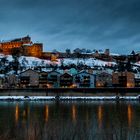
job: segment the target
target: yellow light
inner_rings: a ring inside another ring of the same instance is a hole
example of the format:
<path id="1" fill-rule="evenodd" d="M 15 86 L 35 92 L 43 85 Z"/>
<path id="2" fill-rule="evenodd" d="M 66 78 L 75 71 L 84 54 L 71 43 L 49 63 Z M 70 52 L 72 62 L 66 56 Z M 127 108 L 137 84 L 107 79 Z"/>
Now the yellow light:
<path id="1" fill-rule="evenodd" d="M 132 87 L 134 86 L 130 83 L 127 83 L 127 87 Z"/>
<path id="2" fill-rule="evenodd" d="M 98 119 L 99 127 L 100 129 L 102 125 L 103 113 L 102 106 L 99 106 L 98 109 Z"/>
<path id="3" fill-rule="evenodd" d="M 48 122 L 49 114 L 49 108 L 47 104 L 45 107 L 45 121 Z"/>
<path id="4" fill-rule="evenodd" d="M 75 85 L 77 84 L 73 84 L 69 87 L 74 88 L 78 87 Z"/>
<path id="5" fill-rule="evenodd" d="M 24 109 L 23 113 L 23 117 L 26 117 L 26 111 Z"/>
<path id="6" fill-rule="evenodd" d="M 47 84 L 47 87 L 49 88 L 53 87 L 49 84 Z"/>
<path id="7" fill-rule="evenodd" d="M 131 105 L 128 105 L 127 113 L 128 119 L 128 123 L 129 127 L 131 127 L 132 121 L 132 116 L 133 114 Z"/>
<path id="8" fill-rule="evenodd" d="M 72 119 L 74 123 L 76 120 L 76 106 L 74 105 L 72 105 Z"/>
<path id="9" fill-rule="evenodd" d="M 17 103 L 15 110 L 15 121 L 18 122 L 19 116 L 19 107 Z"/>

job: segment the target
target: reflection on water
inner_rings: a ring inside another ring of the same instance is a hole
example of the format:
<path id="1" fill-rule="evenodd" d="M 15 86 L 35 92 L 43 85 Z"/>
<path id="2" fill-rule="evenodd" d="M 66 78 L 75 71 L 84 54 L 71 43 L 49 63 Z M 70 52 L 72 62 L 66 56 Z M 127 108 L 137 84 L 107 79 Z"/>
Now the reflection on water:
<path id="1" fill-rule="evenodd" d="M 102 120 L 103 114 L 103 110 L 101 105 L 99 105 L 98 110 L 98 118 L 99 128 L 103 127 L 102 126 Z"/>
<path id="2" fill-rule="evenodd" d="M 48 122 L 49 116 L 49 108 L 47 104 L 45 107 L 45 121 Z"/>
<path id="3" fill-rule="evenodd" d="M 73 140 L 128 140 L 139 140 L 140 134 L 140 106 L 139 102 L 102 102 L 98 101 L 90 102 L 91 101 L 85 102 L 61 102 L 57 103 L 53 101 L 49 102 L 0 102 L 0 139 L 5 140 L 13 139 L 18 140 L 66 140 L 64 139 Z"/>
<path id="4" fill-rule="evenodd" d="M 15 113 L 15 118 L 16 124 L 18 122 L 19 114 L 19 106 L 20 105 L 16 104 Z"/>
<path id="5" fill-rule="evenodd" d="M 132 120 L 132 116 L 133 114 L 131 105 L 129 103 L 128 107 L 127 111 L 128 110 L 127 116 L 128 114 L 128 126 L 131 127 Z"/>
<path id="6" fill-rule="evenodd" d="M 76 122 L 76 106 L 74 105 L 72 105 L 72 118 L 73 122 Z"/>

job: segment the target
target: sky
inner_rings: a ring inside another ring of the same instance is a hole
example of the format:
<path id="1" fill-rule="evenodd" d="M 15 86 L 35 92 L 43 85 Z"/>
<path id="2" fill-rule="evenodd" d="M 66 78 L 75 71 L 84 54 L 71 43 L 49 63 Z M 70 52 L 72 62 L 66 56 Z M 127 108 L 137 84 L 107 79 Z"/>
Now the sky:
<path id="1" fill-rule="evenodd" d="M 100 50 L 110 49 L 111 52 L 115 53 L 126 54 L 130 54 L 132 50 L 140 51 L 140 0 L 0 0 L 0 40 L 7 40 L 25 36 L 30 35 L 34 43 L 35 42 L 39 42 L 43 43 L 44 47 L 44 51 L 51 51 L 55 49 L 59 51 L 65 51 L 68 47 L 72 50 L 76 48 L 85 48 L 93 50 L 95 49 Z"/>

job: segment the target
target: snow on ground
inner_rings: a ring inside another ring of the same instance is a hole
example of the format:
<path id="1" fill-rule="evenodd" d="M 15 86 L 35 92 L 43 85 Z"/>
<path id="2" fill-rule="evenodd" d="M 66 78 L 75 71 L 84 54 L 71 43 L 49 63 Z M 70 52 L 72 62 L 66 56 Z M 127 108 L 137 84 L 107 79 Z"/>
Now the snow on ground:
<path id="1" fill-rule="evenodd" d="M 112 56 L 120 56 L 120 54 L 112 53 L 109 54 Z"/>
<path id="2" fill-rule="evenodd" d="M 21 56 L 19 59 L 20 64 L 23 66 L 29 67 L 40 66 L 45 66 L 46 64 L 50 64 L 50 61 L 41 59 L 34 57 L 29 57 Z"/>
<path id="3" fill-rule="evenodd" d="M 118 99 L 123 100 L 139 100 L 140 98 L 140 96 L 119 96 L 121 97 L 115 96 L 88 96 L 90 97 L 84 96 L 61 96 L 57 97 L 53 96 L 0 96 L 0 101 L 5 100 L 13 101 L 15 100 L 24 101 L 29 100 L 27 101 L 32 101 L 47 100 L 120 100 Z"/>
<path id="4" fill-rule="evenodd" d="M 133 64 L 139 66 L 140 66 L 140 61 L 139 61 L 135 63 Z"/>
<path id="5" fill-rule="evenodd" d="M 0 58 L 2 58 L 6 56 L 4 54 L 0 54 Z"/>
<path id="6" fill-rule="evenodd" d="M 10 62 L 14 60 L 12 56 L 13 55 L 7 55 L 6 57 L 9 62 Z"/>
<path id="7" fill-rule="evenodd" d="M 117 99 L 124 100 L 122 99 L 127 100 L 135 100 L 139 99 L 139 96 L 119 96 L 121 97 L 115 96 L 89 96 L 91 97 L 85 96 L 80 97 L 76 96 L 72 97 L 73 96 L 62 96 L 61 95 L 60 100 L 116 100 Z"/>
<path id="8" fill-rule="evenodd" d="M 78 63 L 85 64 L 85 65 L 93 67 L 94 66 L 101 66 L 110 65 L 108 66 L 113 65 L 117 64 L 114 62 L 108 62 L 100 60 L 94 58 L 84 59 L 70 59 L 66 58 L 68 59 L 63 59 L 63 63 L 64 65 L 73 64 L 77 65 Z M 59 59 L 58 61 L 60 61 Z"/>
<path id="9" fill-rule="evenodd" d="M 48 64 L 54 64 L 60 66 L 62 61 L 63 61 L 63 64 L 66 65 L 73 64 L 77 65 L 78 63 L 83 64 L 84 64 L 91 67 L 96 66 L 102 66 L 109 65 L 109 66 L 117 64 L 114 62 L 108 62 L 100 60 L 94 58 L 84 59 L 72 59 L 68 58 L 62 59 L 57 59 L 57 61 L 55 62 L 53 62 L 49 60 L 41 59 L 34 57 L 21 56 L 20 58 L 19 56 L 19 61 L 22 67 L 23 66 L 24 66 L 28 68 L 30 67 L 41 66 L 46 66 Z M 13 61 L 13 57 L 10 55 L 6 55 L 0 54 L 0 58 L 6 57 L 9 62 Z"/>
<path id="10" fill-rule="evenodd" d="M 56 98 L 53 96 L 29 96 L 31 97 L 25 96 L 0 96 L 0 100 L 51 100 Z"/>

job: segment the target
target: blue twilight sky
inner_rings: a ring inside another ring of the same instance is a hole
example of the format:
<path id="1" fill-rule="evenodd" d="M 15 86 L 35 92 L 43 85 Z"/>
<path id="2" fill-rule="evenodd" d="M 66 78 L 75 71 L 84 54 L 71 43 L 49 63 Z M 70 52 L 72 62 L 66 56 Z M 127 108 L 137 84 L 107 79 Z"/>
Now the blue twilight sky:
<path id="1" fill-rule="evenodd" d="M 140 0 L 0 0 L 0 40 L 6 40 L 24 36 L 29 35 L 31 36 L 33 41 L 36 42 L 38 41 L 44 43 L 44 51 L 50 51 L 54 49 L 61 51 L 63 51 L 67 48 L 73 49 L 76 48 L 103 49 L 110 48 L 111 52 L 124 54 L 129 53 L 133 50 L 140 51 Z"/>

